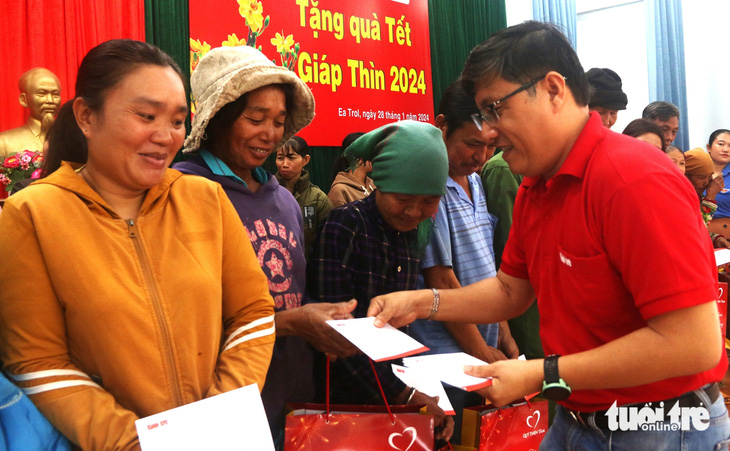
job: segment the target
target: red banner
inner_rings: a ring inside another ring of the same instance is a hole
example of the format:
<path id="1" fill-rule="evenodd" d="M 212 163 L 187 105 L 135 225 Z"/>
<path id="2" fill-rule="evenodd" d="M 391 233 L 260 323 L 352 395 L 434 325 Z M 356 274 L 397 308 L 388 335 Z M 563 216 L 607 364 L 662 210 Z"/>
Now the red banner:
<path id="1" fill-rule="evenodd" d="M 311 0 L 223 0 L 214 4 L 206 0 L 190 0 L 191 70 L 195 68 L 199 59 L 212 48 L 224 45 L 253 45 L 279 65 L 287 66 L 304 80 L 313 92 L 316 100 L 316 116 L 311 125 L 299 133 L 311 146 L 338 146 L 347 134 L 359 131 L 366 132 L 387 123 L 405 119 L 433 122 L 433 112 L 427 0 L 379 0 L 363 1 Z"/>
<path id="2" fill-rule="evenodd" d="M 79 64 L 89 50 L 100 43 L 113 38 L 128 38 L 145 41 L 144 0 L 116 2 L 101 0 L 70 1 L 66 0 L 2 1 L 3 30 L 0 34 L 0 46 L 3 50 L 3 75 L 0 79 L 0 131 L 22 126 L 28 117 L 28 110 L 20 106 L 18 80 L 24 72 L 35 67 L 44 67 L 52 71 L 59 79 L 61 86 L 61 102 L 74 98 L 76 76 Z"/>

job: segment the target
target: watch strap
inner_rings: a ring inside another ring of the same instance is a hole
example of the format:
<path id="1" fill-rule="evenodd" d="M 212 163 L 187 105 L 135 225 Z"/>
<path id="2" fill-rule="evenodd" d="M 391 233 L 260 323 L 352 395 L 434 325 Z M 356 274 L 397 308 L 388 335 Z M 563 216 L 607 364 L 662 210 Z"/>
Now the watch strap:
<path id="1" fill-rule="evenodd" d="M 560 379 L 558 367 L 558 359 L 561 355 L 553 354 L 545 357 L 544 362 L 544 380 L 546 384 L 557 383 Z"/>
<path id="2" fill-rule="evenodd" d="M 549 355 L 544 360 L 544 380 L 542 393 L 545 398 L 556 401 L 560 401 L 568 398 L 572 391 L 571 389 L 559 375 L 558 362 L 559 355 Z"/>

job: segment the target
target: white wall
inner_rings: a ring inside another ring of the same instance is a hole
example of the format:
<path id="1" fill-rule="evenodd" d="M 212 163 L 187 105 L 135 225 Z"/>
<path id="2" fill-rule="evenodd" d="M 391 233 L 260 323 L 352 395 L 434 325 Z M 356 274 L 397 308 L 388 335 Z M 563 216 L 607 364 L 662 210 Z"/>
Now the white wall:
<path id="1" fill-rule="evenodd" d="M 649 101 L 646 43 L 645 8 L 644 0 L 576 0 L 577 20 L 577 52 L 585 70 L 595 67 L 609 67 L 620 75 L 629 101 L 627 110 L 620 112 L 613 130 L 621 132 L 628 122 L 641 116 L 641 112 Z M 687 86 L 688 112 L 688 124 L 690 148 L 704 146 L 711 132 L 719 128 L 730 128 L 730 114 L 724 111 L 730 104 L 730 59 L 727 55 L 728 31 L 727 20 L 730 15 L 730 0 L 682 0 L 685 47 L 685 74 Z M 530 19 L 532 14 L 532 0 L 506 0 L 507 24 L 513 25 Z"/>
<path id="2" fill-rule="evenodd" d="M 585 70 L 595 67 L 607 67 L 618 73 L 623 82 L 623 89 L 629 100 L 626 111 L 619 112 L 618 119 L 612 130 L 620 132 L 632 120 L 641 116 L 641 112 L 648 102 L 649 95 L 647 82 L 646 41 L 643 0 L 576 0 L 577 22 L 577 53 Z M 506 0 L 507 25 L 513 25 L 532 19 L 532 0 Z"/>
<path id="3" fill-rule="evenodd" d="M 533 18 L 532 0 L 505 0 L 506 18 L 508 26 L 514 25 Z"/>
<path id="4" fill-rule="evenodd" d="M 648 77 L 646 45 L 646 29 L 644 19 L 644 1 L 585 1 L 577 0 L 576 7 L 578 15 L 577 20 L 577 52 L 585 71 L 595 67 L 612 69 L 622 78 L 623 90 L 627 95 L 628 101 L 627 109 L 619 112 L 617 122 L 611 129 L 621 133 L 626 125 L 634 119 L 641 117 L 642 110 L 649 102 Z"/>
<path id="5" fill-rule="evenodd" d="M 685 46 L 685 58 L 689 123 L 690 148 L 704 147 L 711 132 L 719 128 L 730 128 L 730 113 L 724 110 L 730 106 L 730 84 L 727 80 L 730 76 L 730 56 L 728 56 L 728 28 L 727 19 L 730 14 L 730 3 L 726 0 L 695 0 L 682 2 Z"/>

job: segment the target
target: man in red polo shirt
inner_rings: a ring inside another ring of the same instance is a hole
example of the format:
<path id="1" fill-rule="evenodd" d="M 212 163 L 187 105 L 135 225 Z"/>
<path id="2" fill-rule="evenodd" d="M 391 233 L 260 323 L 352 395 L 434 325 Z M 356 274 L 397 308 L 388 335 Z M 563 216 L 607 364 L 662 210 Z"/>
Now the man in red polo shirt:
<path id="1" fill-rule="evenodd" d="M 479 393 L 498 406 L 537 391 L 561 405 L 541 449 L 682 449 L 728 449 L 714 447 L 730 438 L 730 422 L 716 383 L 724 375 L 727 365 L 715 302 L 717 283 L 712 247 L 697 208 L 696 195 L 688 182 L 663 154 L 646 144 L 604 128 L 597 113 L 588 113 L 588 87 L 581 64 L 566 38 L 551 24 L 527 22 L 498 32 L 471 52 L 462 75 L 466 89 L 475 95 L 484 136 L 501 148 L 512 171 L 526 176 L 517 195 L 513 223 L 498 276 L 455 290 L 403 292 L 373 298 L 368 314 L 380 325 L 387 321 L 398 327 L 418 318 L 433 318 L 443 321 L 492 323 L 520 315 L 538 296 L 541 336 L 547 358 L 527 361 L 510 360 L 464 370 L 471 375 L 493 378 L 493 384 Z"/>

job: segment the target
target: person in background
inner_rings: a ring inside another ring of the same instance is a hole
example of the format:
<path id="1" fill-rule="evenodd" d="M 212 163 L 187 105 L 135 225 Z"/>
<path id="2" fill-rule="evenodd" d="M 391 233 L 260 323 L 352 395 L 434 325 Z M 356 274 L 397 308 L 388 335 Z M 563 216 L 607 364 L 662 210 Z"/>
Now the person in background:
<path id="1" fill-rule="evenodd" d="M 730 421 L 717 383 L 728 369 L 717 310 L 717 270 L 706 228 L 697 212 L 698 200 L 688 181 L 671 165 L 666 156 L 635 140 L 606 129 L 597 113 L 588 113 L 588 90 L 582 67 L 570 43 L 554 25 L 531 20 L 499 31 L 471 51 L 461 76 L 480 109 L 484 139 L 493 139 L 513 171 L 525 175 L 517 196 L 512 227 L 498 275 L 462 288 L 442 291 L 438 303 L 429 289 L 375 296 L 368 311 L 376 326 L 402 327 L 417 318 L 485 324 L 520 315 L 536 298 L 540 304 L 540 333 L 547 358 L 530 360 L 504 360 L 481 366 L 468 366 L 463 370 L 472 376 L 492 377 L 492 384 L 478 392 L 499 407 L 542 389 L 543 396 L 559 402 L 556 417 L 541 443 L 541 449 L 722 449 L 730 437 Z M 641 412 L 635 421 L 652 427 L 626 431 L 616 425 L 618 412 L 638 411 L 651 401 L 653 418 L 643 422 Z M 676 414 L 680 407 L 702 413 L 702 424 L 679 421 Z"/>
<path id="2" fill-rule="evenodd" d="M 670 159 L 679 169 L 684 175 L 686 171 L 686 164 L 684 154 L 678 147 L 674 146 L 668 146 L 665 152 Z"/>
<path id="3" fill-rule="evenodd" d="M 293 194 L 302 211 L 305 246 L 305 257 L 309 255 L 318 227 L 326 218 L 332 209 L 332 205 L 328 197 L 315 185 L 311 183 L 308 171 L 304 168 L 310 161 L 309 147 L 303 138 L 295 136 L 277 150 L 276 159 L 276 164 L 278 171 L 276 175 L 278 182 Z"/>
<path id="4" fill-rule="evenodd" d="M 261 167 L 268 157 L 302 128 L 309 124 L 314 114 L 314 98 L 308 87 L 290 70 L 276 65 L 258 50 L 247 46 L 214 48 L 201 59 L 191 78 L 192 91 L 197 107 L 190 134 L 186 139 L 184 152 L 196 152 L 191 158 L 174 166 L 183 173 L 199 175 L 219 183 L 232 202 L 248 233 L 260 266 L 268 280 L 268 287 L 275 304 L 276 341 L 270 367 L 261 395 L 275 442 L 280 448 L 284 437 L 284 407 L 287 402 L 308 402 L 314 397 L 313 354 L 307 342 L 322 351 L 342 356 L 353 354 L 357 350 L 328 324 L 326 320 L 348 318 L 356 302 L 302 305 L 305 289 L 306 265 L 300 207 L 290 192 Z"/>
<path id="5" fill-rule="evenodd" d="M 373 181 L 367 174 L 373 171 L 371 162 L 365 161 L 357 161 L 351 162 L 344 156 L 344 152 L 353 142 L 365 133 L 360 132 L 356 132 L 347 135 L 342 143 L 343 155 L 335 163 L 335 170 L 340 171 L 336 173 L 335 178 L 329 190 L 328 196 L 334 208 L 367 197 L 376 189 Z"/>
<path id="6" fill-rule="evenodd" d="M 365 132 L 354 132 L 349 134 L 342 140 L 341 147 L 341 151 L 340 155 L 334 162 L 332 166 L 332 174 L 333 180 L 339 172 L 347 172 L 350 166 L 350 162 L 344 154 L 345 150 L 357 139 L 365 134 Z"/>
<path id="7" fill-rule="evenodd" d="M 512 172 L 503 157 L 502 152 L 498 152 L 490 159 L 481 171 L 481 179 L 486 195 L 489 213 L 497 218 L 494 234 L 494 245 L 495 261 L 498 268 L 501 264 L 502 256 L 509 234 L 512 223 L 512 215 L 515 199 L 524 176 Z M 534 302 L 523 314 L 508 320 L 510 332 L 519 350 L 520 354 L 524 354 L 527 359 L 542 358 L 544 357 L 539 335 L 539 318 L 538 303 Z"/>
<path id="8" fill-rule="evenodd" d="M 273 301 L 246 232 L 220 185 L 167 168 L 183 142 L 188 106 L 181 70 L 168 55 L 150 44 L 129 40 L 111 40 L 92 48 L 81 62 L 76 80 L 76 96 L 53 124 L 74 139 L 50 139 L 49 152 L 62 156 L 77 154 L 76 143 L 83 141 L 89 153 L 83 165 L 63 163 L 58 170 L 9 198 L 0 217 L 0 257 L 6 264 L 0 274 L 0 357 L 7 375 L 19 385 L 54 426 L 81 449 L 139 449 L 135 420 L 251 384 L 263 387 L 274 343 Z"/>
<path id="9" fill-rule="evenodd" d="M 628 124 L 623 131 L 622 134 L 634 137 L 664 151 L 668 145 L 664 139 L 664 135 L 661 128 L 652 121 L 645 119 L 635 119 Z"/>
<path id="10" fill-rule="evenodd" d="M 730 157 L 730 130 L 726 129 L 719 129 L 712 132 L 708 140 L 707 147 L 707 151 L 712 160 L 714 167 L 713 176 L 723 178 L 724 185 L 720 191 L 716 196 L 717 208 L 708 227 L 710 231 L 718 234 L 730 236 L 730 201 Z"/>
<path id="11" fill-rule="evenodd" d="M 432 125 L 415 121 L 400 121 L 383 126 L 362 136 L 346 149 L 345 154 L 351 162 L 359 160 L 372 162 L 373 176 L 378 189 L 370 196 L 334 209 L 318 233 L 307 269 L 308 292 L 313 301 L 325 303 L 340 302 L 355 298 L 359 304 L 353 313 L 355 317 L 364 317 L 370 298 L 397 290 L 416 289 L 421 257 L 429 240 L 435 214 L 444 191 L 448 172 L 447 152 L 440 131 Z M 361 405 L 382 404 L 383 400 L 367 356 L 358 355 L 331 363 L 330 399 L 332 403 Z M 374 364 L 388 403 L 426 405 L 429 412 L 434 414 L 439 428 L 435 438 L 449 439 L 453 431 L 453 421 L 438 407 L 436 399 L 407 386 L 394 375 L 389 361 Z M 324 360 L 318 366 L 321 376 L 316 379 L 324 386 L 326 369 Z M 321 398 L 325 396 L 325 387 L 320 387 Z"/>
<path id="12" fill-rule="evenodd" d="M 483 188 L 477 173 L 494 151 L 494 147 L 484 140 L 472 116 L 479 111 L 471 96 L 464 91 L 460 79 L 449 86 L 442 96 L 435 122 L 441 133 L 447 150 L 449 174 L 446 183 L 446 194 L 442 196 L 434 220 L 434 226 L 430 241 L 421 260 L 421 276 L 418 286 L 435 289 L 456 288 L 496 275 L 493 247 L 493 233 L 495 220 L 489 214 Z M 490 324 L 443 323 L 438 321 L 417 320 L 409 329 L 409 334 L 429 348 L 428 354 L 465 352 L 489 363 L 499 360 L 518 357 L 518 351 L 506 322 Z M 481 404 L 484 400 L 477 394 L 446 385 L 445 389 L 456 413 L 454 443 L 460 442 L 462 408 Z"/>
<path id="13" fill-rule="evenodd" d="M 674 105 L 668 102 L 662 101 L 655 101 L 646 106 L 642 113 L 642 118 L 650 120 L 660 127 L 663 133 L 664 148 L 672 144 L 676 136 L 679 129 L 679 122 L 680 116 L 679 109 Z"/>
<path id="14" fill-rule="evenodd" d="M 338 158 L 333 162 L 332 169 L 332 179 L 336 178 L 339 172 L 346 172 L 349 170 L 350 164 L 349 160 L 344 155 L 345 150 L 351 144 L 358 138 L 364 135 L 364 132 L 355 132 L 347 135 L 343 140 L 341 144 L 341 152 Z"/>
<path id="15" fill-rule="evenodd" d="M 604 126 L 610 129 L 617 120 L 617 114 L 619 110 L 626 110 L 628 101 L 626 95 L 622 89 L 622 81 L 618 74 L 612 70 L 607 68 L 592 68 L 585 74 L 588 81 L 590 98 L 589 103 L 589 111 L 596 111 L 600 116 Z"/>
<path id="16" fill-rule="evenodd" d="M 698 197 L 701 212 L 703 219 L 709 230 L 709 224 L 713 217 L 717 208 L 716 196 L 724 187 L 723 176 L 713 176 L 714 167 L 712 159 L 704 149 L 700 148 L 696 148 L 684 153 L 686 167 L 685 174 L 695 190 Z M 730 241 L 726 240 L 723 234 L 710 231 L 710 235 L 715 248 L 726 248 L 730 247 Z"/>
<path id="17" fill-rule="evenodd" d="M 714 165 L 714 175 L 722 175 L 724 178 L 730 171 L 729 162 L 730 164 L 730 130 L 724 129 L 719 129 L 712 132 L 708 140 L 706 147 Z"/>
<path id="18" fill-rule="evenodd" d="M 504 251 L 512 224 L 512 217 L 515 200 L 524 176 L 512 172 L 503 157 L 501 151 L 488 160 L 481 173 L 481 179 L 486 194 L 489 213 L 497 218 L 494 234 L 494 250 L 497 269 L 501 264 L 503 251 Z M 524 355 L 526 359 L 541 359 L 545 357 L 540 337 L 540 318 L 537 300 L 529 306 L 525 312 L 507 321 L 511 335 L 515 342 L 520 354 Z M 554 401 L 549 402 L 549 422 L 553 420 L 556 406 Z"/>

